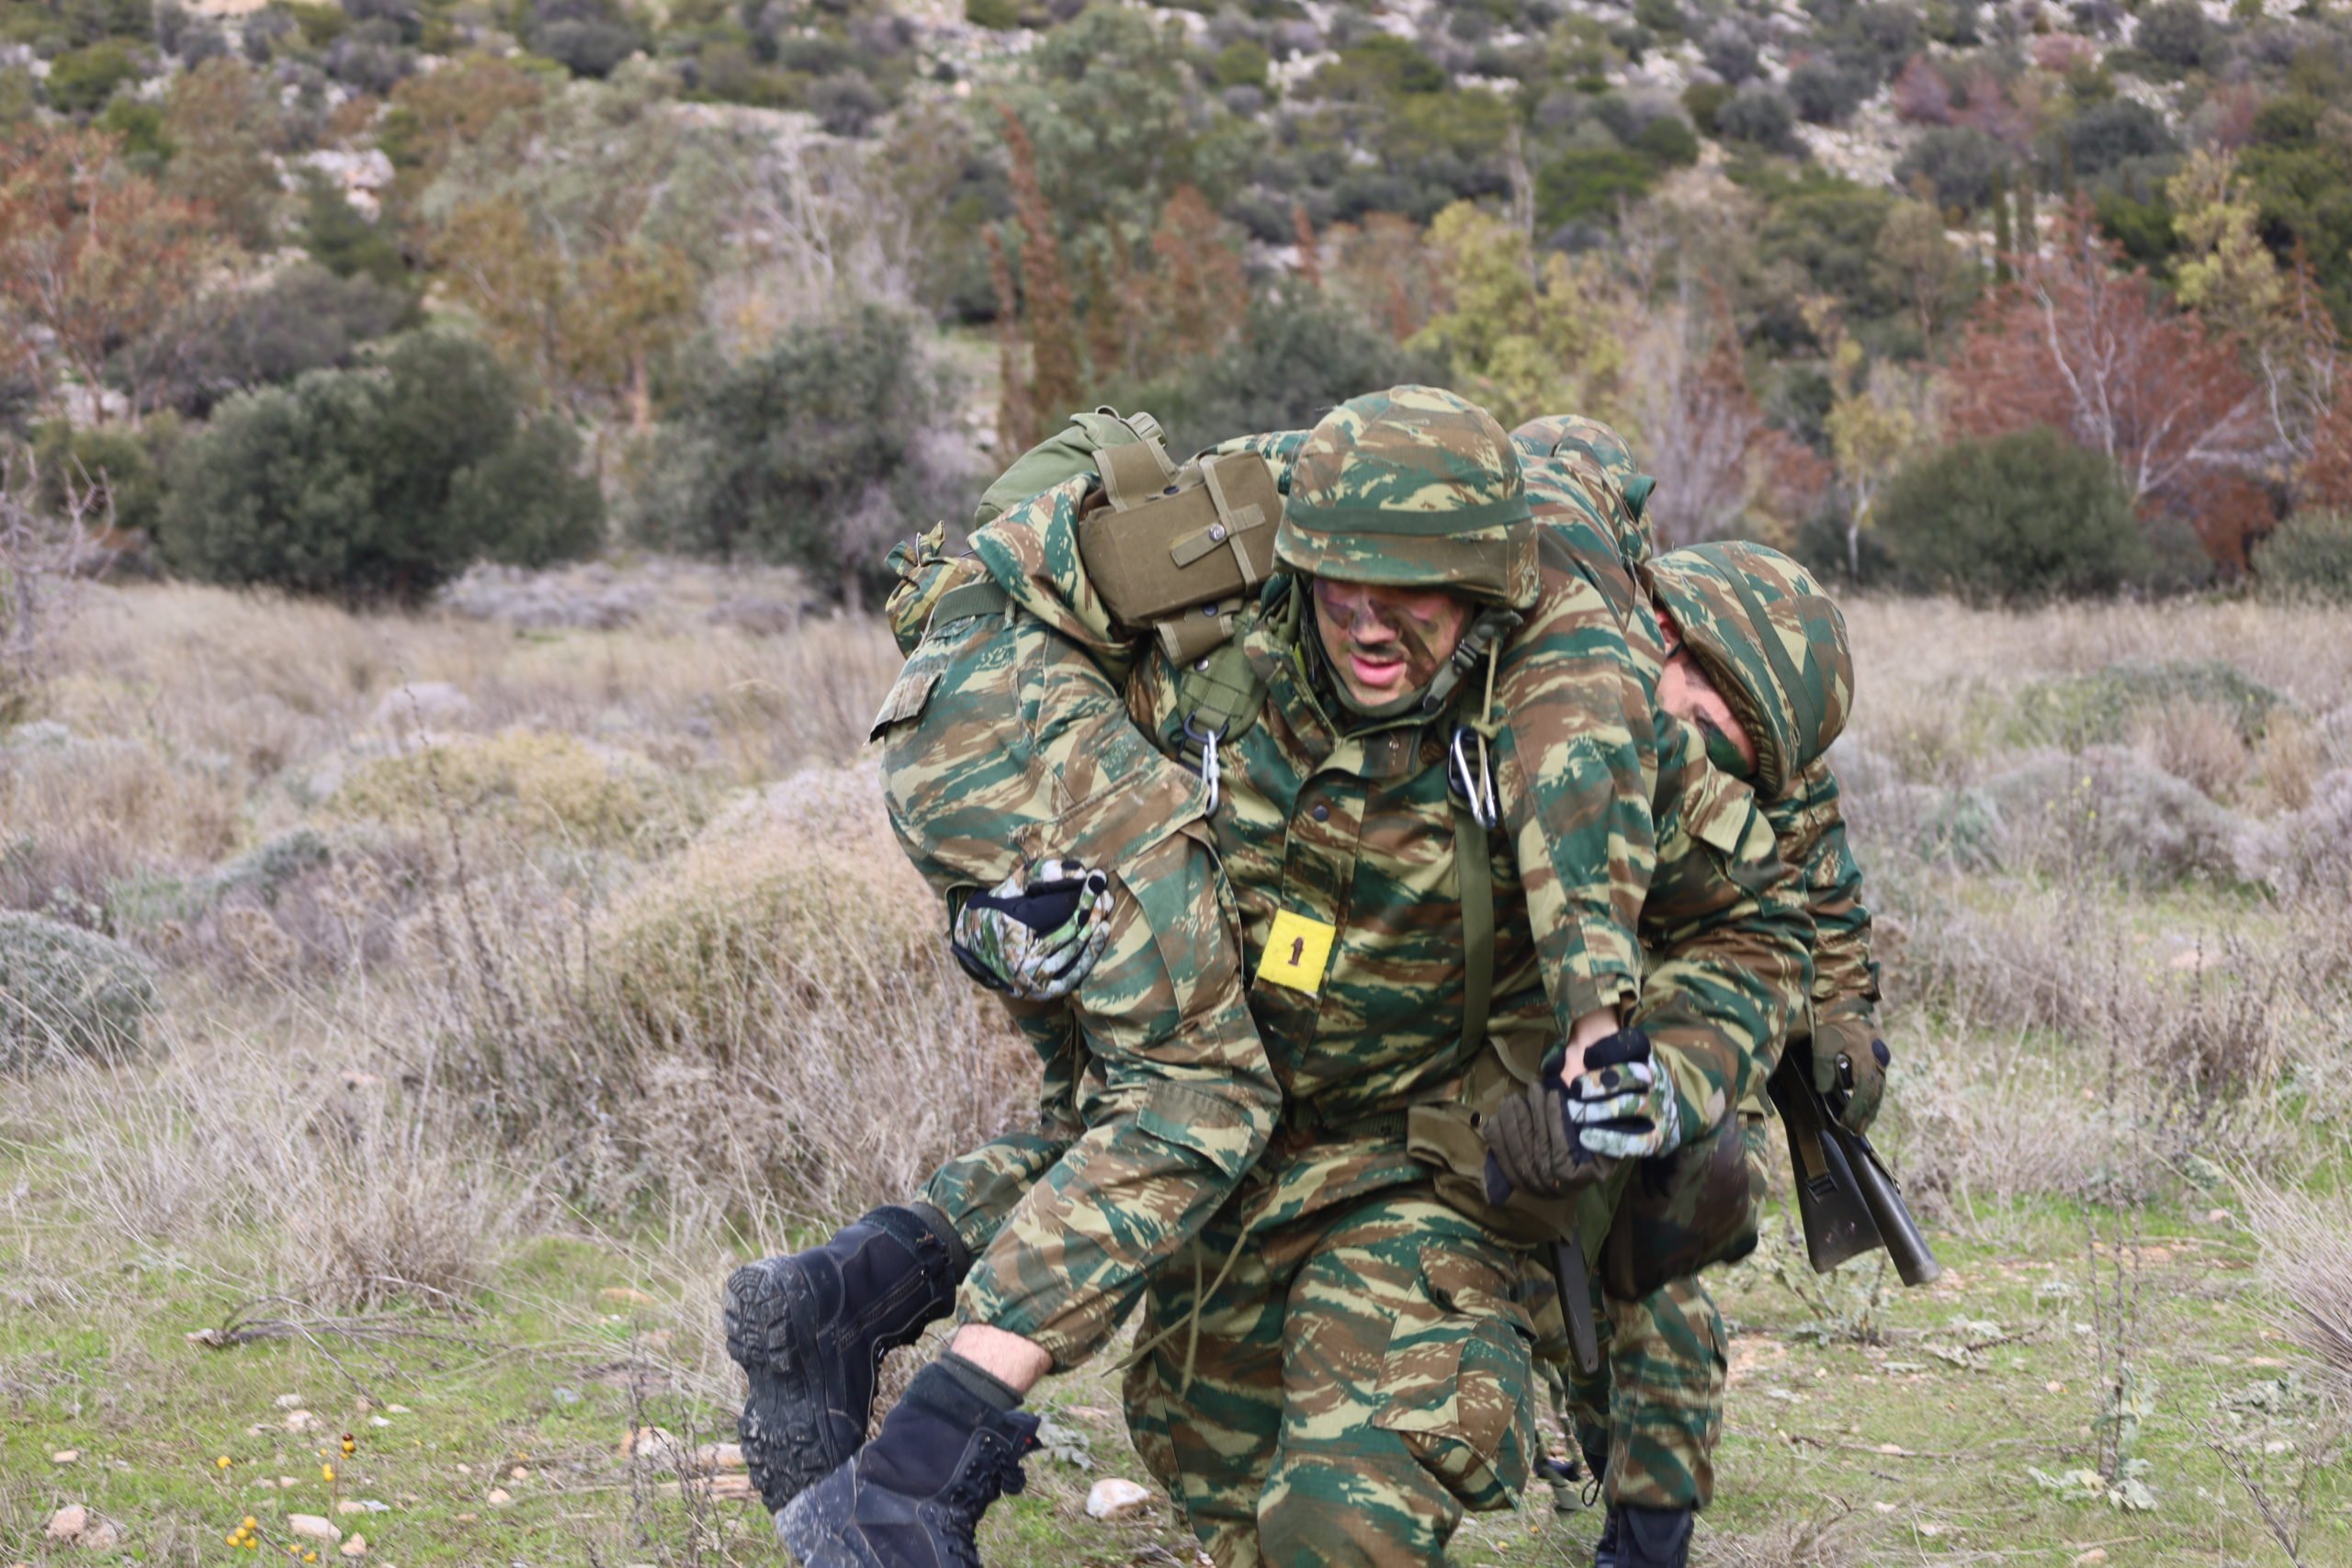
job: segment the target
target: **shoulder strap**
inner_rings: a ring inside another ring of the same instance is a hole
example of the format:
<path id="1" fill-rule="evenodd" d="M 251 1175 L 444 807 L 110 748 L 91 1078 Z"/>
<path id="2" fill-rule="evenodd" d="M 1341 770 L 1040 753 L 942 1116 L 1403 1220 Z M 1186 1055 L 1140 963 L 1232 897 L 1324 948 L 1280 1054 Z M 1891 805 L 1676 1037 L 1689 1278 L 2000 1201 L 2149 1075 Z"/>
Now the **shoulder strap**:
<path id="1" fill-rule="evenodd" d="M 1201 775 L 1209 787 L 1208 811 L 1214 813 L 1219 795 L 1218 749 L 1239 739 L 1255 722 L 1268 692 L 1241 643 L 1229 638 L 1180 670 L 1175 684 L 1175 708 L 1182 726 L 1172 743 L 1176 757 Z"/>
<path id="2" fill-rule="evenodd" d="M 1495 944 L 1495 917 L 1488 829 L 1471 804 L 1455 792 L 1452 804 L 1459 895 L 1464 928 L 1465 978 L 1465 995 L 1462 1041 L 1464 1061 L 1471 1059 L 1485 1042 L 1492 998 Z"/>

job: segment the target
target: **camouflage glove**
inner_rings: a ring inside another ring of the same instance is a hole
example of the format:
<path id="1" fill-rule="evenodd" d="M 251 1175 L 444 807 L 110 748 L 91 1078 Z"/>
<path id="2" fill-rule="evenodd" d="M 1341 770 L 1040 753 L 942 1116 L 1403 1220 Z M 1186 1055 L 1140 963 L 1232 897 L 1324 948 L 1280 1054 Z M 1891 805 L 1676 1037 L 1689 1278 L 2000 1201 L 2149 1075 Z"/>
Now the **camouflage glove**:
<path id="1" fill-rule="evenodd" d="M 1810 1046 L 1814 1085 L 1841 1125 L 1859 1134 L 1866 1134 L 1877 1116 L 1883 1097 L 1885 1075 L 1892 1055 L 1865 1018 L 1843 1018 L 1819 1025 Z"/>
<path id="2" fill-rule="evenodd" d="M 980 985 L 1023 1000 L 1046 1001 L 1067 997 L 1080 985 L 1109 942 L 1112 902 L 1107 875 L 1071 861 L 1049 859 L 1012 875 L 994 889 L 967 897 L 951 921 L 951 950 L 967 974 Z"/>
<path id="3" fill-rule="evenodd" d="M 1587 1048 L 1583 1070 L 1565 1084 L 1564 1113 L 1577 1142 L 1590 1154 L 1626 1158 L 1648 1158 L 1670 1153 L 1683 1143 L 1679 1100 L 1671 1077 L 1657 1059 L 1645 1032 L 1627 1027 Z"/>

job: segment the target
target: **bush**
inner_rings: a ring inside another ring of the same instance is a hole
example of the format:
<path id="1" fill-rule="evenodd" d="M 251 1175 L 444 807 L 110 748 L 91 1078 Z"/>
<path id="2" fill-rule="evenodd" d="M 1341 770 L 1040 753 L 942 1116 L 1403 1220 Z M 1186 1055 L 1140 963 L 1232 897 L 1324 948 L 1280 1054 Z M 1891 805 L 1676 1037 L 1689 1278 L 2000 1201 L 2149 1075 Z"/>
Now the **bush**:
<path id="1" fill-rule="evenodd" d="M 182 412 L 200 415 L 232 393 L 290 381 L 309 370 L 347 367 L 362 344 L 402 326 L 416 311 L 416 299 L 403 288 L 385 287 L 364 274 L 345 277 L 313 263 L 300 263 L 277 274 L 264 287 L 213 297 L 217 307 L 188 347 L 187 363 L 166 395 Z"/>
<path id="2" fill-rule="evenodd" d="M 0 911 L 0 1070 L 17 1070 L 72 1056 L 111 1058 L 138 1050 L 144 1021 L 159 1006 L 152 966 L 134 951 L 105 936 L 29 913 Z"/>
<path id="3" fill-rule="evenodd" d="M 2021 602 L 2058 596 L 2112 593 L 2145 566 L 2145 546 L 2128 494 L 2109 459 L 2069 444 L 2045 427 L 1979 441 L 1963 441 L 1935 453 L 1901 473 L 1883 493 L 1878 512 L 1890 550 L 1905 575 L 1923 586 L 1948 590 L 1973 602 Z"/>
<path id="4" fill-rule="evenodd" d="M 2002 738 L 2011 746 L 2055 745 L 2069 750 L 2127 739 L 2146 719 L 2165 712 L 2200 707 L 2225 716 L 2237 741 L 2249 748 L 2264 736 L 2273 714 L 2293 711 L 2290 699 L 2222 661 L 2126 661 L 2110 664 L 2086 674 L 2036 681 L 2019 690 Z"/>
<path id="5" fill-rule="evenodd" d="M 102 107 L 120 85 L 145 75 L 144 63 L 132 45 L 121 39 L 111 39 L 58 57 L 52 63 L 46 85 L 51 105 L 61 112 L 71 115 L 88 115 Z"/>
<path id="6" fill-rule="evenodd" d="M 103 525 L 110 501 L 114 525 L 128 530 L 151 531 L 156 526 L 164 488 L 153 451 L 139 434 L 121 427 L 76 427 L 62 418 L 43 424 L 36 434 L 35 454 L 40 467 L 41 503 L 52 515 L 62 514 L 67 503 L 69 483 L 75 491 L 101 490 L 89 521 Z"/>
<path id="7" fill-rule="evenodd" d="M 1621 205 L 1645 195 L 1657 179 L 1657 168 L 1647 158 L 1627 149 L 1574 149 L 1544 168 L 1537 176 L 1538 223 L 1544 232 L 1583 218 L 1614 218 Z M 1663 123 L 1680 126 L 1679 120 L 1670 118 Z"/>
<path id="8" fill-rule="evenodd" d="M 1444 379 L 1443 367 L 1367 326 L 1357 312 L 1312 297 L 1305 299 L 1260 299 L 1251 304 L 1240 345 L 1226 354 L 1198 360 L 1173 380 L 1141 387 L 1112 389 L 1116 407 L 1148 409 L 1184 439 L 1170 439 L 1177 450 L 1241 432 L 1307 428 L 1340 401 L 1369 388 Z"/>
<path id="9" fill-rule="evenodd" d="M 943 389 L 907 318 L 867 305 L 842 317 L 805 321 L 786 333 L 767 354 L 729 367 L 665 428 L 634 509 L 631 531 L 650 544 L 730 559 L 746 557 L 796 564 L 851 603 L 885 583 L 880 558 L 906 515 L 926 508 L 926 490 L 937 478 Z"/>
<path id="10" fill-rule="evenodd" d="M 1791 69 L 1785 87 L 1798 117 L 1810 123 L 1826 125 L 1842 122 L 1869 96 L 1870 85 L 1854 77 L 1832 62 L 1817 59 L 1807 59 Z"/>
<path id="11" fill-rule="evenodd" d="M 1716 130 L 1724 139 L 1747 142 L 1770 152 L 1795 153 L 1803 149 L 1794 133 L 1795 116 L 1787 97 L 1775 88 L 1760 84 L 1748 84 L 1724 104 L 1715 115 Z"/>
<path id="12" fill-rule="evenodd" d="M 1756 75 L 1758 66 L 1758 55 L 1755 43 L 1737 23 L 1725 18 L 1710 29 L 1702 45 L 1702 57 L 1704 64 L 1727 85 L 1736 88 Z"/>
<path id="13" fill-rule="evenodd" d="M 514 380 L 486 347 L 467 338 L 424 333 L 406 338 L 387 358 L 383 371 L 312 370 L 286 389 L 245 394 L 224 402 L 208 429 L 175 454 L 160 532 L 165 557 L 181 570 L 216 581 L 270 585 L 355 600 L 417 601 L 478 558 L 531 566 L 591 552 L 602 537 L 602 502 L 594 480 L 577 474 L 578 443 L 569 425 L 552 415 L 525 420 Z"/>
<path id="14" fill-rule="evenodd" d="M 1699 132 L 1710 136 L 1719 135 L 1718 114 L 1733 95 L 1731 89 L 1716 83 L 1693 83 L 1681 96 L 1682 104 Z"/>
<path id="15" fill-rule="evenodd" d="M 2312 600 L 2352 605 L 2352 513 L 2297 513 L 2255 547 L 2252 556 L 2253 570 L 2261 596 L 2271 601 Z"/>
<path id="16" fill-rule="evenodd" d="M 1215 59 L 1213 69 L 1214 79 L 1219 86 L 1266 88 L 1272 61 L 1265 49 L 1252 39 L 1242 37 L 1227 45 Z"/>
<path id="17" fill-rule="evenodd" d="M 517 837 L 597 847 L 624 846 L 659 850 L 681 843 L 695 815 L 691 803 L 679 798 L 655 766 L 636 754 L 592 745 L 569 734 L 516 729 L 492 736 L 458 738 L 369 761 L 349 774 L 324 804 L 325 813 L 339 819 L 431 826 L 451 811 L 469 824 L 491 826 Z"/>
<path id="18" fill-rule="evenodd" d="M 2137 159 L 2154 157 L 2177 152 L 2179 146 L 2159 113 L 2133 100 L 2118 98 L 2088 108 L 2058 130 L 2053 140 L 2078 176 L 2091 178 Z"/>
<path id="19" fill-rule="evenodd" d="M 1971 213 L 1989 206 L 2012 159 L 2007 148 L 1988 133 L 1970 127 L 1939 127 L 1926 131 L 1898 163 L 1894 171 L 1897 180 L 1906 187 L 1923 176 L 1931 186 L 1938 206 Z"/>
<path id="20" fill-rule="evenodd" d="M 2142 13 L 2133 40 L 2134 48 L 2162 64 L 2182 72 L 2202 65 L 2212 42 L 2210 27 L 2197 0 L 2162 0 Z"/>

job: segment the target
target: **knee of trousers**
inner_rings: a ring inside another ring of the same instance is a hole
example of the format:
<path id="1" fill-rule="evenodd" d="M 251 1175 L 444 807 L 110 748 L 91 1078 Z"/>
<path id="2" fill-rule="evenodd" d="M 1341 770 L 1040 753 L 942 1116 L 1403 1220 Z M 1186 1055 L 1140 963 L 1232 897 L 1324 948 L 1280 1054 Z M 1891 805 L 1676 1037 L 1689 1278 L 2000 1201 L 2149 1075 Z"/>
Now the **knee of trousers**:
<path id="1" fill-rule="evenodd" d="M 1611 1504 L 1666 1508 L 1704 1507 L 1713 1496 L 1713 1456 L 1720 1440 L 1726 1363 L 1721 1319 L 1702 1284 L 1686 1276 L 1634 1303 L 1611 1303 L 1615 1334 L 1611 1355 L 1611 1437 L 1607 1484 Z"/>

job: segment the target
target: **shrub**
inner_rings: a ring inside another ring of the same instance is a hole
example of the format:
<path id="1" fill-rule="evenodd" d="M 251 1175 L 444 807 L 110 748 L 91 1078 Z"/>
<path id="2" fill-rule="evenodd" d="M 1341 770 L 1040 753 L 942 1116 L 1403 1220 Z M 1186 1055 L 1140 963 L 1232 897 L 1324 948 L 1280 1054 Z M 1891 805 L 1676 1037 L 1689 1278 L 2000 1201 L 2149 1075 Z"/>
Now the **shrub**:
<path id="1" fill-rule="evenodd" d="M 168 398 L 186 412 L 200 414 L 232 393 L 289 381 L 310 370 L 351 366 L 361 344 L 394 330 L 416 312 L 416 299 L 403 288 L 386 287 L 364 273 L 344 277 L 316 264 L 300 263 L 277 273 L 263 287 L 213 297 L 215 309 L 189 345 L 185 367 L 175 376 Z"/>
<path id="2" fill-rule="evenodd" d="M 1224 87 L 1251 87 L 1263 89 L 1268 84 L 1272 62 L 1271 57 L 1263 47 L 1252 39 L 1242 37 L 1227 45 L 1215 59 L 1213 72 L 1216 83 Z"/>
<path id="3" fill-rule="evenodd" d="M 2018 746 L 2053 745 L 2071 750 L 2125 739 L 2146 717 L 2159 711 L 2193 707 L 2211 708 L 2226 715 L 2238 741 L 2249 747 L 2261 739 L 2274 715 L 2294 710 L 2290 699 L 2224 662 L 2124 660 L 2082 674 L 2031 682 L 2018 692 L 2007 727 L 2006 742 Z"/>
<path id="4" fill-rule="evenodd" d="M 1735 94 L 1715 114 L 1716 131 L 1725 139 L 1749 143 L 1769 152 L 1794 153 L 1803 147 L 1794 135 L 1795 116 L 1787 97 L 1776 88 L 1753 82 Z"/>
<path id="5" fill-rule="evenodd" d="M 1831 62 L 1809 58 L 1791 69 L 1785 88 L 1798 117 L 1810 123 L 1826 125 L 1841 122 L 1869 96 L 1869 84 L 1855 78 Z"/>
<path id="6" fill-rule="evenodd" d="M 514 835 L 596 846 L 675 843 L 691 815 L 653 764 L 632 753 L 597 747 L 566 734 L 514 729 L 493 736 L 458 738 L 370 761 L 355 769 L 325 802 L 325 813 L 338 819 L 410 824 L 436 822 L 444 812 Z"/>
<path id="7" fill-rule="evenodd" d="M 131 44 L 120 39 L 111 39 L 56 58 L 45 84 L 51 107 L 68 115 L 88 115 L 103 107 L 119 85 L 146 74 L 141 58 Z"/>
<path id="8" fill-rule="evenodd" d="M 1686 166 L 1696 163 L 1700 151 L 1698 139 L 1691 127 L 1677 115 L 1668 112 L 1650 121 L 1633 137 L 1630 143 L 1635 150 L 1663 165 Z"/>
<path id="9" fill-rule="evenodd" d="M 153 452 L 140 434 L 121 427 L 76 427 L 62 419 L 44 423 L 36 434 L 35 452 L 40 469 L 40 501 L 51 514 L 62 514 L 68 502 L 68 488 L 99 491 L 89 519 L 94 524 L 104 524 L 110 502 L 114 525 L 128 530 L 152 531 L 156 525 L 164 491 Z"/>
<path id="10" fill-rule="evenodd" d="M 1580 219 L 1614 218 L 1621 204 L 1645 195 L 1657 177 L 1654 164 L 1640 153 L 1621 148 L 1572 150 L 1542 169 L 1537 179 L 1538 223 L 1544 232 Z M 1679 126 L 1681 121 L 1670 118 L 1663 123 Z"/>
<path id="11" fill-rule="evenodd" d="M 1959 442 L 1922 459 L 1889 483 L 1878 508 L 1881 527 L 1900 570 L 1919 584 L 1950 590 L 1971 601 L 2026 602 L 2055 596 L 2110 593 L 2131 581 L 2145 564 L 2146 549 L 2129 496 L 2108 458 L 2071 445 L 2045 427 L 1983 440 Z"/>
<path id="12" fill-rule="evenodd" d="M 1923 176 L 1932 188 L 1938 205 L 1969 213 L 1989 206 L 2012 159 L 2007 148 L 1995 137 L 1971 127 L 1937 127 L 1925 132 L 1898 163 L 1894 171 L 1897 180 L 1907 186 Z"/>
<path id="13" fill-rule="evenodd" d="M 2352 513 L 2297 513 L 2253 547 L 2252 567 L 2258 590 L 2265 599 L 2276 601 L 2308 600 L 2352 605 Z"/>
<path id="14" fill-rule="evenodd" d="M 0 1069 L 17 1070 L 72 1056 L 112 1058 L 138 1050 L 144 1021 L 158 1006 L 153 969 L 140 954 L 107 937 L 36 915 L 0 910 Z"/>
<path id="15" fill-rule="evenodd" d="M 2157 111 L 2133 100 L 2119 98 L 2088 108 L 2059 129 L 2052 139 L 2064 158 L 2070 158 L 2076 175 L 2086 178 L 2097 176 L 2137 159 L 2157 157 L 2178 151 L 2178 143 Z"/>
<path id="16" fill-rule="evenodd" d="M 798 565 L 846 599 L 882 585 L 880 557 L 904 515 L 922 509 L 938 478 L 942 388 L 905 317 L 868 305 L 840 318 L 812 320 L 787 332 L 768 353 L 728 368 L 665 428 L 635 504 L 632 531 L 650 544 L 729 558 L 748 557 Z"/>
<path id="17" fill-rule="evenodd" d="M 1758 54 L 1754 41 L 1737 23 L 1726 18 L 1710 29 L 1702 45 L 1702 61 L 1726 85 L 1736 87 L 1756 75 L 1758 66 Z"/>
<path id="18" fill-rule="evenodd" d="M 1359 313 L 1322 299 L 1254 300 L 1240 344 L 1227 353 L 1198 359 L 1173 379 L 1139 387 L 1111 389 L 1115 406 L 1148 408 L 1174 432 L 1204 441 L 1244 431 L 1309 427 L 1339 402 L 1368 388 L 1444 379 L 1443 367 L 1369 327 Z"/>
<path id="19" fill-rule="evenodd" d="M 1683 92 L 1681 101 L 1694 126 L 1702 134 L 1712 136 L 1719 134 L 1718 114 L 1733 95 L 1731 89 L 1716 83 L 1694 83 Z"/>
<path id="20" fill-rule="evenodd" d="M 2183 72 L 2202 65 L 2212 41 L 2210 27 L 2197 0 L 2162 0 L 2143 11 L 2132 41 L 2136 49 L 2159 63 Z"/>
<path id="21" fill-rule="evenodd" d="M 351 599 L 416 602 L 478 558 L 531 566 L 590 552 L 602 537 L 602 502 L 594 480 L 577 473 L 578 438 L 554 415 L 524 418 L 514 380 L 485 346 L 463 337 L 424 333 L 405 339 L 386 359 L 384 370 L 311 371 L 288 388 L 242 395 L 224 402 L 209 427 L 175 453 L 159 535 L 167 558 L 183 571 L 216 581 L 267 585 Z"/>

